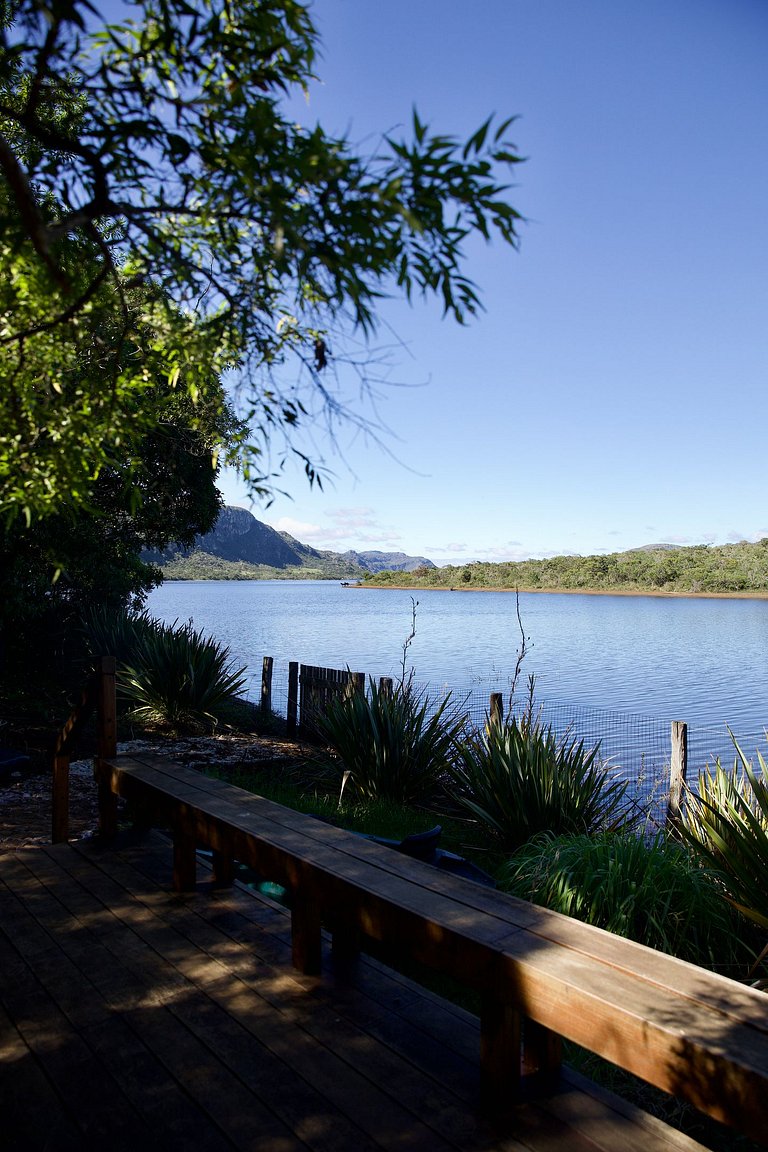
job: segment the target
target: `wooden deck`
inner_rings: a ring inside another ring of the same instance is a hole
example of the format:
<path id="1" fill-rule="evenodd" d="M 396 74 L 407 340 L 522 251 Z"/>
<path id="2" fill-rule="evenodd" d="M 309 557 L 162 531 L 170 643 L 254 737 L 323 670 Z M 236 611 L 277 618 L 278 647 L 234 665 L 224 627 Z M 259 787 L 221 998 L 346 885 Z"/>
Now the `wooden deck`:
<path id="1" fill-rule="evenodd" d="M 366 957 L 360 960 L 353 985 L 334 980 L 325 954 L 322 977 L 301 976 L 291 966 L 290 921 L 284 909 L 239 887 L 217 891 L 204 884 L 183 897 L 171 892 L 171 845 L 157 833 L 125 838 L 106 850 L 88 842 L 0 853 L 0 1146 L 7 1152 L 162 1149 L 357 1152 L 382 1148 L 400 1152 L 523 1152 L 643 1152 L 650 1147 L 676 1152 L 700 1147 L 648 1117 L 568 1076 L 552 1098 L 515 1107 L 501 1131 L 478 1117 L 478 1021 Z"/>

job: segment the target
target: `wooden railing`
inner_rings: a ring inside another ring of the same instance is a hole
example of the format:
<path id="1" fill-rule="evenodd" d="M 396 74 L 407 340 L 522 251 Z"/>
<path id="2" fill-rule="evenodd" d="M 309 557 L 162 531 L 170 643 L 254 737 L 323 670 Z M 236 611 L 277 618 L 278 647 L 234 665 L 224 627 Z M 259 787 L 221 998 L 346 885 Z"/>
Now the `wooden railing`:
<path id="1" fill-rule="evenodd" d="M 114 657 L 99 657 L 93 672 L 82 689 L 80 697 L 66 721 L 55 737 L 52 754 L 52 843 L 66 842 L 69 835 L 69 772 L 72 750 L 86 722 L 95 712 L 97 716 L 97 755 L 104 758 L 116 753 L 116 706 L 115 673 L 116 665 Z"/>

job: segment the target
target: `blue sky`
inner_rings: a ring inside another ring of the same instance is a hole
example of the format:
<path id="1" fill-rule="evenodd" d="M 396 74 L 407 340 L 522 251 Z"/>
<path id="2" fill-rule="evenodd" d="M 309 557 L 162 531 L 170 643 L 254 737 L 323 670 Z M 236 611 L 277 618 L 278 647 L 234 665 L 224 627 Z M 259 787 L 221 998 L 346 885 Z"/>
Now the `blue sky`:
<path id="1" fill-rule="evenodd" d="M 299 472 L 285 476 L 290 495 L 253 514 L 316 548 L 401 550 L 443 562 L 613 551 L 661 541 L 717 543 L 768 535 L 766 425 L 768 360 L 768 5 L 762 0 L 484 0 L 472 5 L 451 0 L 317 0 L 312 9 L 324 46 L 306 117 L 370 149 L 381 133 L 409 124 L 413 105 L 434 129 L 462 136 L 474 130 L 489 113 L 520 116 L 511 134 L 527 163 L 517 166 L 511 201 L 525 217 L 519 252 L 472 242 L 468 270 L 481 289 L 486 312 L 463 328 L 441 318 L 439 306 L 385 302 L 380 343 L 388 348 L 390 386 L 381 388 L 377 414 L 390 430 L 382 448 L 353 429 L 340 430 L 338 455 L 331 456 L 319 434 L 314 445 L 335 475 L 323 492 L 310 491 Z M 251 506 L 237 478 L 224 478 L 226 502 Z"/>

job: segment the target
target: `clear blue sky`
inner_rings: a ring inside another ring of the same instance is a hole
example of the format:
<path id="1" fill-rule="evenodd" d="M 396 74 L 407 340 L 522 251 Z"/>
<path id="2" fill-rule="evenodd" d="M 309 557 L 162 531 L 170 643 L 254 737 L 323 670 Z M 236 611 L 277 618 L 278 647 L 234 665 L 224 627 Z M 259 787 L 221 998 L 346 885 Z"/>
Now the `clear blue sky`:
<path id="1" fill-rule="evenodd" d="M 441 562 L 613 551 L 656 542 L 722 542 L 768 535 L 768 8 L 766 0 L 444 0 L 317 0 L 312 10 L 324 44 L 307 115 L 371 149 L 380 133 L 409 123 L 412 106 L 437 130 L 466 136 L 491 112 L 520 116 L 511 135 L 527 162 L 517 167 L 512 202 L 525 216 L 520 252 L 473 243 L 468 273 L 481 286 L 486 312 L 463 329 L 440 318 L 440 307 L 386 303 L 381 341 L 391 347 L 391 386 L 383 390 L 378 414 L 392 431 L 383 450 L 352 430 L 340 436 L 341 456 L 325 457 L 336 478 L 323 492 L 309 491 L 300 473 L 285 477 L 291 496 L 253 514 L 316 548 L 402 550 Z M 250 506 L 243 488 L 228 477 L 222 488 L 228 502 Z"/>

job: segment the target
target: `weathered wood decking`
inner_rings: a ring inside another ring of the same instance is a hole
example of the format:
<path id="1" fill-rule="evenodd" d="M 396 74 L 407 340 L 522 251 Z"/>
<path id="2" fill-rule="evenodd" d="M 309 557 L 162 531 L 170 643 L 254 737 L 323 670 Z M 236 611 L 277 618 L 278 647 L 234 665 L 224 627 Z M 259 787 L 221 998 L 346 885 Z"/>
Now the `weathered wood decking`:
<path id="1" fill-rule="evenodd" d="M 240 888 L 177 895 L 170 891 L 172 865 L 170 844 L 154 832 L 104 849 L 88 842 L 0 854 L 0 1145 L 6 1152 L 43 1150 L 257 1149 L 261 1152 L 398 1150 L 532 1152 L 643 1152 L 650 1147 L 678 1152 L 700 1147 L 644 1115 L 567 1075 L 555 1096 L 515 1107 L 502 1131 L 478 1117 L 478 1020 L 365 957 L 360 960 L 353 987 L 330 979 L 325 945 L 323 977 L 302 976 L 291 967 L 291 926 L 285 910 Z"/>

